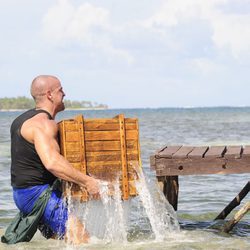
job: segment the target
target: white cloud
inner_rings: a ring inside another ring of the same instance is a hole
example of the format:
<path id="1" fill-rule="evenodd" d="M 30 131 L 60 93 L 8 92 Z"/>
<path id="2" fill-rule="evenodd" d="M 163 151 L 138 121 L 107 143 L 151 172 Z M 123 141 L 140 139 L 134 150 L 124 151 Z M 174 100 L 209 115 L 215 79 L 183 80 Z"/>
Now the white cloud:
<path id="1" fill-rule="evenodd" d="M 132 63 L 134 59 L 128 52 L 122 49 L 113 47 L 111 37 L 113 32 L 117 31 L 110 23 L 109 17 L 110 13 L 107 9 L 101 7 L 97 7 L 86 2 L 76 7 L 68 0 L 58 0 L 57 4 L 50 8 L 44 17 L 43 22 L 43 35 L 46 40 L 55 45 L 65 45 L 78 44 L 83 46 L 94 47 L 99 49 L 113 57 L 119 57 L 125 59 L 128 63 Z"/>
<path id="2" fill-rule="evenodd" d="M 148 19 L 143 22 L 144 26 L 162 34 L 172 32 L 171 28 L 180 29 L 187 21 L 194 20 L 197 22 L 206 21 L 212 28 L 211 40 L 218 49 L 229 49 L 232 55 L 237 58 L 241 56 L 242 53 L 248 53 L 250 56 L 250 13 L 240 13 L 225 11 L 223 11 L 223 7 L 231 5 L 229 0 L 184 0 L 170 0 L 163 3 L 159 10 Z M 245 0 L 238 0 L 237 3 L 246 2 Z"/>
<path id="3" fill-rule="evenodd" d="M 216 14 L 211 21 L 212 26 L 214 31 L 212 39 L 218 48 L 223 48 L 230 49 L 234 57 L 239 58 L 242 54 L 247 53 L 250 55 L 250 25 L 249 27 L 250 19 L 250 15 L 240 15 L 232 14 L 228 15 L 224 14 Z"/>
<path id="4" fill-rule="evenodd" d="M 209 75 L 214 74 L 220 72 L 223 68 L 223 66 L 207 58 L 195 58 L 190 60 L 186 63 L 189 65 L 190 69 L 190 70 L 198 72 L 204 75 Z"/>

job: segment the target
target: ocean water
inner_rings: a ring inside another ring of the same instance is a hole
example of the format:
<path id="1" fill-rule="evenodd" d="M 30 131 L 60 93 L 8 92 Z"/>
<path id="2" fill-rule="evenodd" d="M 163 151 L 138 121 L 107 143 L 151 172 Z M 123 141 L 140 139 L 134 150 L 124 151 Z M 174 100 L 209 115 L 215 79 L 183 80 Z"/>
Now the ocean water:
<path id="1" fill-rule="evenodd" d="M 54 240 L 45 240 L 38 232 L 30 243 L 22 243 L 12 246 L 6 246 L 0 243 L 0 249 L 122 249 L 239 249 L 250 249 L 250 217 L 249 213 L 239 222 L 229 234 L 222 234 L 218 229 L 223 222 L 214 223 L 214 219 L 220 212 L 239 192 L 249 180 L 250 174 L 233 174 L 229 175 L 179 176 L 179 198 L 177 216 L 179 222 L 180 230 L 167 232 L 164 239 L 156 239 L 151 235 L 152 231 L 148 222 L 144 220 L 142 226 L 128 233 L 128 241 L 109 243 L 102 241 L 94 240 L 89 244 L 76 247 Z M 250 145 L 250 108 L 236 108 L 223 107 L 219 108 L 176 108 L 154 109 L 93 110 L 83 111 L 65 111 L 57 115 L 58 121 L 82 114 L 87 118 L 98 117 L 113 117 L 123 112 L 126 117 L 137 117 L 139 121 L 141 151 L 144 176 L 146 176 L 148 188 L 152 191 L 156 186 L 156 180 L 154 171 L 150 170 L 149 157 L 158 149 L 166 145 Z M 4 233 L 5 228 L 17 212 L 12 196 L 12 191 L 10 185 L 10 139 L 9 130 L 12 120 L 22 112 L 0 112 L 0 235 Z M 249 200 L 249 193 L 242 202 L 227 218 L 228 219 L 244 204 Z M 140 214 L 135 214 L 133 220 L 140 220 Z"/>

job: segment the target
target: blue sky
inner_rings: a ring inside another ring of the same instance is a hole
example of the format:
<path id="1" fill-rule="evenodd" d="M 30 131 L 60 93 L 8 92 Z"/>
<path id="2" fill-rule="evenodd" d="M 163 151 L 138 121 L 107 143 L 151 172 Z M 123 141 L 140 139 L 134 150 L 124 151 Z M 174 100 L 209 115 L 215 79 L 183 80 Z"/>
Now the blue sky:
<path id="1" fill-rule="evenodd" d="M 107 104 L 110 108 L 123 108 L 213 106 L 250 106 L 250 0 L 107 0 L 103 1 L 63 0 L 0 0 L 0 30 L 1 34 L 0 59 L 1 88 L 0 97 L 29 96 L 29 89 L 32 79 L 38 74 L 52 74 L 59 77 L 65 90 L 67 99 L 76 100 L 89 100 L 94 102 Z"/>

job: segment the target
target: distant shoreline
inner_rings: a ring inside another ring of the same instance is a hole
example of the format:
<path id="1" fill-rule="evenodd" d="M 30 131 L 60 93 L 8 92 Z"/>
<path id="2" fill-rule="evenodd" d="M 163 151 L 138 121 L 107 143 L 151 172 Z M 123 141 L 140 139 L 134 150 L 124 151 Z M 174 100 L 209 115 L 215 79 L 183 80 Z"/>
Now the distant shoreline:
<path id="1" fill-rule="evenodd" d="M 109 108 L 95 107 L 97 108 L 92 107 L 94 108 L 66 108 L 65 111 L 72 111 L 77 110 L 75 111 L 82 110 L 106 110 Z M 10 112 L 25 111 L 30 109 L 0 109 L 0 112 Z"/>

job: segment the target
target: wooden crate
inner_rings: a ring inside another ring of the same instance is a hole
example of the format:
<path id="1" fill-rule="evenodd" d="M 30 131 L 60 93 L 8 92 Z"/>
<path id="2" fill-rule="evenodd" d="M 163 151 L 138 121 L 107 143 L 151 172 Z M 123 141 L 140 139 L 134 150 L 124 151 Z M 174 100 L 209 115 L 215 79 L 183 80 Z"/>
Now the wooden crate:
<path id="1" fill-rule="evenodd" d="M 87 174 L 103 180 L 113 181 L 119 178 L 121 191 L 123 200 L 127 200 L 131 196 L 137 195 L 134 181 L 138 178 L 136 169 L 141 167 L 141 163 L 139 139 L 138 119 L 134 118 L 124 118 L 123 113 L 113 118 L 103 119 L 86 119 L 81 115 L 76 116 L 74 119 L 70 119 L 59 122 L 59 134 L 61 154 L 76 168 L 85 174 Z M 88 201 L 88 196 L 86 190 L 80 189 L 78 185 L 72 183 L 71 194 L 72 196 L 81 200 L 82 201 Z"/>

